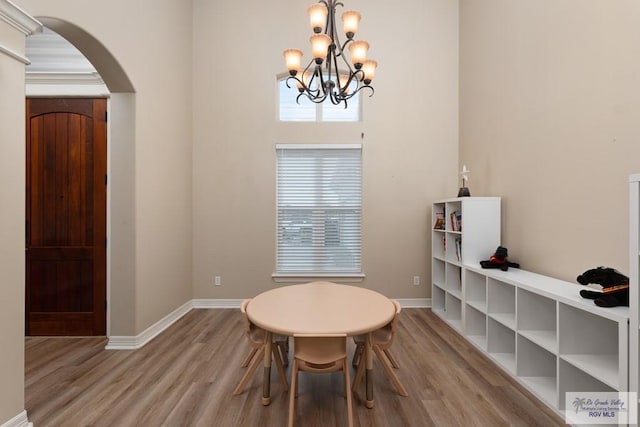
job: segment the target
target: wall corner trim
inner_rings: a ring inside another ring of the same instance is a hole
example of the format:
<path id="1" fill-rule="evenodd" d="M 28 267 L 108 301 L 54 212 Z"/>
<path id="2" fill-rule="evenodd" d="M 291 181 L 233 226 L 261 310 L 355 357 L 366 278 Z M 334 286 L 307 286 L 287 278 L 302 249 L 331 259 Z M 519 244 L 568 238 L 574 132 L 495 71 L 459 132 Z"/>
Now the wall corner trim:
<path id="1" fill-rule="evenodd" d="M 0 425 L 0 427 L 33 427 L 32 423 L 28 421 L 27 412 L 25 410 L 13 418 L 4 423 Z"/>
<path id="2" fill-rule="evenodd" d="M 186 314 L 193 308 L 193 303 L 191 299 L 136 336 L 110 336 L 107 344 L 105 348 L 107 350 L 133 350 L 141 348 Z"/>

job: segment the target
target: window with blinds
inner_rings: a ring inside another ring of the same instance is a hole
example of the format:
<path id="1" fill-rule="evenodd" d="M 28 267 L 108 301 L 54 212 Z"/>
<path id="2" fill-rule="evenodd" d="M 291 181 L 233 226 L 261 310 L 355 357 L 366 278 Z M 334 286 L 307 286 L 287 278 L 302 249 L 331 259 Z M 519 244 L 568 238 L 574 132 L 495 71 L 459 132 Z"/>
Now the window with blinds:
<path id="1" fill-rule="evenodd" d="M 277 156 L 277 247 L 276 274 L 325 275 L 361 274 L 361 236 L 362 178 L 361 145 L 308 145 L 284 144 L 276 146 Z"/>

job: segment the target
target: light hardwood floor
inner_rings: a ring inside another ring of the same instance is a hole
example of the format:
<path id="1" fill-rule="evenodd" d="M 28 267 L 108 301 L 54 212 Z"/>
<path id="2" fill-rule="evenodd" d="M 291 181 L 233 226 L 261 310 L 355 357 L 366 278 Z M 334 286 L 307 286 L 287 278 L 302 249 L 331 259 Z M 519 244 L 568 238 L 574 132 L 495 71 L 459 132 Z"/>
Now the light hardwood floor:
<path id="1" fill-rule="evenodd" d="M 193 310 L 142 349 L 131 351 L 105 351 L 105 338 L 25 338 L 25 404 L 29 419 L 35 427 L 68 426 L 285 426 L 287 421 L 288 399 L 272 368 L 272 404 L 266 407 L 261 404 L 262 370 L 258 370 L 243 394 L 234 397 L 231 393 L 245 370 L 239 366 L 248 349 L 238 309 Z M 378 361 L 374 359 L 374 409 L 367 409 L 364 404 L 364 383 L 354 396 L 354 422 L 356 426 L 562 426 L 562 419 L 513 381 L 427 309 L 403 309 L 399 322 L 399 334 L 392 350 L 401 367 L 396 372 L 409 393 L 408 397 L 399 396 L 385 375 Z M 302 373 L 296 408 L 296 426 L 346 426 L 346 411 L 341 374 L 309 375 Z"/>

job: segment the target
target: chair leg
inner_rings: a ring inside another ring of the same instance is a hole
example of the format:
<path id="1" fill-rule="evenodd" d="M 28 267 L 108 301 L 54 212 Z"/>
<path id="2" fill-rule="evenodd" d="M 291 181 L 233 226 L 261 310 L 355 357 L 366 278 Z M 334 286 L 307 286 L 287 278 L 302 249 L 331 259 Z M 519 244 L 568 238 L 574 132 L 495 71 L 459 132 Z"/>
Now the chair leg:
<path id="1" fill-rule="evenodd" d="M 274 344 L 274 345 L 278 350 L 278 355 L 280 358 L 284 367 L 289 365 L 288 354 L 288 346 L 287 342 L 279 342 Z"/>
<path id="2" fill-rule="evenodd" d="M 243 361 L 241 365 L 241 367 L 245 368 L 246 367 L 248 366 L 251 360 L 258 350 L 258 348 L 252 348 L 249 353 Z"/>
<path id="3" fill-rule="evenodd" d="M 283 358 L 283 362 L 284 366 L 288 366 L 289 362 L 289 337 L 286 337 L 286 339 L 283 344 L 282 348 Z"/>
<path id="4" fill-rule="evenodd" d="M 353 427 L 353 418 L 352 397 L 352 393 L 351 388 L 349 371 L 348 362 L 346 356 L 343 362 L 343 367 L 345 386 L 345 391 L 347 402 L 348 427 Z"/>
<path id="5" fill-rule="evenodd" d="M 397 361 L 391 353 L 389 349 L 384 349 L 383 351 L 386 356 L 391 363 L 394 369 L 399 369 L 399 365 Z"/>
<path id="6" fill-rule="evenodd" d="M 357 369 L 352 386 L 352 390 L 356 390 L 360 383 L 362 379 L 364 372 L 366 363 L 362 357 L 360 357 L 360 358 Z"/>
<path id="7" fill-rule="evenodd" d="M 264 350 L 264 346 L 260 348 L 258 355 L 254 360 L 250 367 L 245 373 L 233 393 L 233 395 L 238 395 L 242 393 L 245 386 L 257 368 L 262 362 L 265 349 Z"/>
<path id="8" fill-rule="evenodd" d="M 361 358 L 364 348 L 363 344 L 359 343 L 356 346 L 352 360 L 352 364 L 355 368 L 358 364 Z"/>
<path id="9" fill-rule="evenodd" d="M 404 387 L 400 382 L 396 375 L 391 368 L 386 362 L 383 357 L 382 352 L 378 346 L 373 346 L 373 350 L 383 367 L 385 372 L 390 380 L 394 385 L 398 393 L 402 396 L 408 396 L 408 393 Z"/>
<path id="10" fill-rule="evenodd" d="M 289 400 L 289 404 L 288 427 L 293 427 L 294 415 L 295 398 L 297 393 L 298 367 L 297 360 L 293 360 L 293 364 L 291 382 L 291 386 L 289 392 L 290 393 Z"/>
<path id="11" fill-rule="evenodd" d="M 276 346 L 272 346 L 272 351 L 274 362 L 276 366 L 283 389 L 286 391 L 288 390 L 288 384 L 284 370 L 281 358 L 279 351 Z"/>

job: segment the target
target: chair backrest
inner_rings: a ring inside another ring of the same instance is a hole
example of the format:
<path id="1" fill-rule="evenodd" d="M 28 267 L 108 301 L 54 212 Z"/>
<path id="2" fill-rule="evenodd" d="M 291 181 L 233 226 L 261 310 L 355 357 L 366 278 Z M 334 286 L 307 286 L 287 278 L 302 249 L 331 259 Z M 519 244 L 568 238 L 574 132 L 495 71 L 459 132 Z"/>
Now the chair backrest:
<path id="1" fill-rule="evenodd" d="M 397 332 L 398 326 L 397 322 L 402 309 L 400 304 L 396 299 L 391 299 L 391 301 L 394 305 L 396 309 L 396 312 L 392 321 L 379 330 L 375 331 L 373 336 L 374 340 L 374 344 L 378 345 L 382 348 L 389 348 L 393 343 L 395 336 Z"/>
<path id="2" fill-rule="evenodd" d="M 397 324 L 397 320 L 402 310 L 401 305 L 396 299 L 391 299 L 391 300 L 395 307 L 396 311 L 396 313 L 391 323 L 393 328 L 395 329 L 397 327 L 396 322 Z"/>
<path id="3" fill-rule="evenodd" d="M 246 312 L 246 308 L 252 299 L 250 298 L 242 301 L 240 309 L 242 314 L 245 334 L 249 340 L 256 344 L 256 345 L 262 343 L 264 339 L 264 334 L 263 330 L 252 323 L 248 317 Z"/>
<path id="4" fill-rule="evenodd" d="M 338 363 L 347 357 L 346 349 L 347 345 L 345 333 L 337 335 L 294 335 L 294 356 L 300 363 L 300 370 L 319 373 L 330 372 L 334 372 L 342 369 L 342 364 Z"/>
<path id="5" fill-rule="evenodd" d="M 244 329 L 246 334 L 249 334 L 251 329 L 251 323 L 246 313 L 246 308 L 251 299 L 246 299 L 242 301 L 240 309 L 242 314 Z"/>

